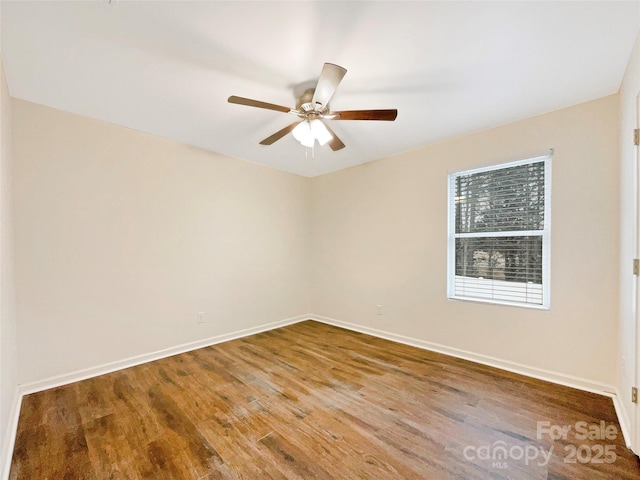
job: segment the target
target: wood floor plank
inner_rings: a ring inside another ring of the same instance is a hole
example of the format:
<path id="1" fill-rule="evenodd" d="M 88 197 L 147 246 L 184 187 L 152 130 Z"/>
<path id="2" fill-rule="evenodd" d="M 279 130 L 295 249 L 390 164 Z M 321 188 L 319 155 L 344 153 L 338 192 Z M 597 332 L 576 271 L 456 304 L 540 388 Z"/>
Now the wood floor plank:
<path id="1" fill-rule="evenodd" d="M 96 480 L 143 479 L 207 480 L 220 479 L 433 479 L 437 480 L 640 479 L 640 462 L 624 445 L 611 399 L 323 324 L 307 321 L 26 396 L 23 401 L 10 476 L 11 480 L 70 479 Z M 593 428 L 603 425 L 615 429 L 613 438 L 578 438 L 578 422 Z M 567 438 L 557 438 L 540 431 L 541 422 L 548 427 L 570 427 Z M 598 456 L 605 446 L 616 458 Z"/>

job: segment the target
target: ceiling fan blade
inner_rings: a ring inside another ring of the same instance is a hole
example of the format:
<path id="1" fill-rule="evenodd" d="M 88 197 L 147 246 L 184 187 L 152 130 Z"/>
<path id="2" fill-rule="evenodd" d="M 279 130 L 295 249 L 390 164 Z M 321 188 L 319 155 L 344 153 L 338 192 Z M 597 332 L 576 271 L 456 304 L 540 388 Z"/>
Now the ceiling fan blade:
<path id="1" fill-rule="evenodd" d="M 325 126 L 329 132 L 332 136 L 332 138 L 328 143 L 330 147 L 333 151 L 336 151 L 341 149 L 345 147 L 345 145 L 335 133 L 328 125 L 326 125 L 326 122 L 323 122 Z"/>
<path id="2" fill-rule="evenodd" d="M 300 122 L 295 122 L 287 126 L 266 138 L 259 143 L 262 145 L 270 145 L 283 137 L 292 131 Z"/>
<path id="3" fill-rule="evenodd" d="M 235 96 L 231 96 L 227 99 L 229 103 L 244 105 L 249 106 L 266 109 L 288 113 L 292 110 L 287 107 L 269 103 L 251 99 L 242 97 Z"/>
<path id="4" fill-rule="evenodd" d="M 327 107 L 337 88 L 347 71 L 346 69 L 337 65 L 329 63 L 325 63 L 316 86 L 312 101 L 312 106 L 319 102 L 323 107 Z"/>
<path id="5" fill-rule="evenodd" d="M 339 111 L 331 112 L 331 115 L 338 115 L 332 119 L 338 120 L 366 120 L 389 121 L 394 121 L 397 116 L 397 109 L 385 109 L 381 110 L 365 110 L 343 111 Z"/>

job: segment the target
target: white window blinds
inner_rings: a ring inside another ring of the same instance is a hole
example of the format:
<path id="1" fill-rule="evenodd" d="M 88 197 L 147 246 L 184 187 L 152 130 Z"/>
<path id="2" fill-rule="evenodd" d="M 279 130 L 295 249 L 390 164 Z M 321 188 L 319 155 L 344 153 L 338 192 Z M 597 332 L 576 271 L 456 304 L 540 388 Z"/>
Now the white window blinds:
<path id="1" fill-rule="evenodd" d="M 450 298 L 465 299 L 549 308 L 550 179 L 551 167 L 551 156 L 546 156 L 487 168 L 460 172 L 449 175 L 449 269 L 448 290 Z"/>

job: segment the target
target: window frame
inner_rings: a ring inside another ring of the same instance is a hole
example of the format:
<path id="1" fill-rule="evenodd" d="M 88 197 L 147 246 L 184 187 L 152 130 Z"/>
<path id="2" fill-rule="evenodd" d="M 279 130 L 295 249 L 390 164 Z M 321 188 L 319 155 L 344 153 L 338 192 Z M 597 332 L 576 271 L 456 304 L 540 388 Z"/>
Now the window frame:
<path id="1" fill-rule="evenodd" d="M 483 167 L 449 172 L 448 177 L 447 199 L 448 211 L 447 278 L 447 299 L 454 300 L 512 306 L 527 308 L 549 310 L 550 306 L 551 235 L 551 185 L 552 153 L 545 155 Z M 519 230 L 494 232 L 468 233 L 456 233 L 456 203 L 455 199 L 456 189 L 456 178 L 463 175 L 469 175 L 503 169 L 540 162 L 544 162 L 544 228 L 540 230 Z M 542 236 L 542 304 L 511 301 L 497 299 L 457 295 L 455 291 L 456 267 L 456 238 L 515 236 Z"/>

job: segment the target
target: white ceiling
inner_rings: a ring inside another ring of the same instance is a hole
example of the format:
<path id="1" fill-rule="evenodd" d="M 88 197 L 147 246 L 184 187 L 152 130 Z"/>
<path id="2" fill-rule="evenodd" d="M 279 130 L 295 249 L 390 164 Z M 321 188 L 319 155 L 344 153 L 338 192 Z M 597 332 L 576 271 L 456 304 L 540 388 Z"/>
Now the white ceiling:
<path id="1" fill-rule="evenodd" d="M 208 2 L 165 1 L 145 2 L 96 0 L 80 2 L 1 2 L 2 51 L 7 78 L 12 96 L 176 140 L 202 148 L 306 176 L 314 176 L 406 151 L 431 143 L 598 98 L 618 91 L 640 24 L 639 2 L 378 2 L 333 1 L 301 2 L 212 1 Z M 335 153 L 327 146 L 315 149 L 315 159 L 305 158 L 305 149 L 289 135 L 271 146 L 260 146 L 259 141 L 295 120 L 288 114 L 226 103 L 231 94 L 294 107 L 294 86 L 317 78 L 324 62 L 336 63 L 349 70 L 331 103 L 333 110 L 397 108 L 399 112 L 396 122 L 334 121 L 330 125 L 347 146 Z"/>

